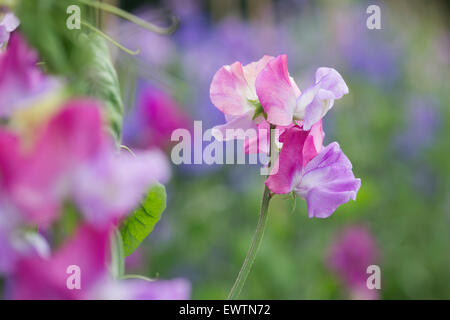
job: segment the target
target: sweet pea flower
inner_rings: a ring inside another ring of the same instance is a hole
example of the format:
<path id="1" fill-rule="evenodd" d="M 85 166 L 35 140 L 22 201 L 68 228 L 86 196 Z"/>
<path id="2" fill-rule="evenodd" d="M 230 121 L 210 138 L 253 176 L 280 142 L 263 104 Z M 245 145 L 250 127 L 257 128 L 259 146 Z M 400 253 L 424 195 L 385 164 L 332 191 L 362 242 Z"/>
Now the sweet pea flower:
<path id="1" fill-rule="evenodd" d="M 8 41 L 10 37 L 10 33 L 14 31 L 20 24 L 20 22 L 18 18 L 11 12 L 7 12 L 0 21 L 0 48 Z"/>
<path id="2" fill-rule="evenodd" d="M 143 88 L 139 93 L 138 103 L 132 112 L 126 118 L 124 122 L 123 135 L 123 144 L 129 147 L 143 149 L 158 148 L 164 150 L 170 145 L 172 132 L 179 128 L 183 128 L 190 129 L 190 120 L 188 116 L 184 114 L 175 99 L 166 92 L 153 86 L 149 85 Z"/>
<path id="3" fill-rule="evenodd" d="M 378 294 L 377 290 L 369 290 L 366 285 L 368 275 L 366 272 L 368 266 L 377 263 L 379 256 L 378 248 L 372 235 L 367 228 L 360 226 L 349 226 L 338 235 L 334 240 L 326 258 L 326 262 L 329 269 L 336 273 L 345 285 L 354 299 L 378 299 Z"/>
<path id="4" fill-rule="evenodd" d="M 110 223 L 122 217 L 138 205 L 140 198 L 144 196 L 149 187 L 157 181 L 165 181 L 170 173 L 168 167 L 160 154 L 150 152 L 134 154 L 135 156 L 119 154 L 110 138 L 105 132 L 99 106 L 96 101 L 87 99 L 69 101 L 38 131 L 34 140 L 28 147 L 17 134 L 4 129 L 0 131 L 0 174 L 2 178 L 0 185 L 0 198 L 11 203 L 21 214 L 27 223 L 36 224 L 44 228 L 50 225 L 58 217 L 64 201 L 73 200 L 87 220 L 93 223 Z"/>
<path id="5" fill-rule="evenodd" d="M 56 79 L 45 76 L 41 71 L 37 65 L 38 59 L 37 53 L 29 47 L 20 34 L 16 33 L 11 38 L 5 51 L 0 53 L 0 117 L 7 117 L 17 110 L 28 106 L 37 99 L 42 98 L 60 86 Z"/>
<path id="6" fill-rule="evenodd" d="M 309 217 L 325 218 L 330 216 L 338 206 L 355 198 L 360 186 L 360 180 L 354 177 L 351 163 L 342 151 L 338 143 L 334 142 L 322 148 L 323 134 L 321 121 L 318 121 L 310 130 L 306 131 L 300 126 L 294 126 L 286 130 L 279 139 L 283 144 L 276 166 L 277 172 L 269 176 L 265 183 L 272 192 L 278 194 L 285 194 L 293 191 L 299 196 L 305 199 L 307 203 Z"/>
<path id="7" fill-rule="evenodd" d="M 227 134 L 228 128 L 233 130 L 240 129 L 246 130 L 251 129 L 258 130 L 262 128 L 266 129 L 270 126 L 266 121 L 260 104 L 257 96 L 255 83 L 258 75 L 273 57 L 269 56 L 265 56 L 258 61 L 244 66 L 239 62 L 224 66 L 216 72 L 213 78 L 210 89 L 210 98 L 213 104 L 221 111 L 225 114 L 226 124 L 214 127 L 212 133 L 215 138 L 220 141 L 233 140 L 236 136 Z M 252 144 L 262 140 L 261 147 L 260 145 L 256 147 L 259 152 L 268 152 L 267 148 L 268 142 L 266 141 L 268 136 L 268 130 L 265 135 L 261 140 L 258 133 L 258 137 L 252 141 Z M 254 149 L 247 140 L 243 146 L 247 151 Z"/>
<path id="8" fill-rule="evenodd" d="M 144 195 L 149 186 L 157 182 L 167 182 L 170 175 L 170 168 L 166 157 L 160 150 L 149 150 L 147 151 L 138 152 L 133 155 L 126 151 L 118 153 L 108 152 L 102 153 L 92 161 L 90 161 L 80 167 L 74 175 L 73 198 L 86 219 L 93 224 L 104 224 L 114 218 L 119 219 L 123 217 L 135 208 Z"/>
<path id="9" fill-rule="evenodd" d="M 179 279 L 160 281 L 149 281 L 137 279 L 129 280 L 122 280 L 112 279 L 108 273 L 110 245 L 110 228 L 97 228 L 87 225 L 82 225 L 71 239 L 49 257 L 43 257 L 36 255 L 24 257 L 17 262 L 14 273 L 10 279 L 8 297 L 15 299 L 136 299 L 188 299 L 190 294 L 190 285 L 185 279 Z M 79 280 L 80 288 L 71 290 L 69 286 L 75 284 L 77 280 L 69 278 L 76 275 L 72 269 L 68 269 L 71 265 L 79 268 Z"/>
<path id="10" fill-rule="evenodd" d="M 50 255 L 50 248 L 46 240 L 38 233 L 24 230 L 21 226 L 18 212 L 6 203 L 2 202 L 0 208 L 0 276 L 5 275 L 9 275 L 14 269 L 16 262 L 22 257 L 32 255 L 39 255 L 43 257 L 46 257 Z"/>
<path id="11" fill-rule="evenodd" d="M 348 88 L 340 74 L 334 68 L 319 68 L 316 72 L 314 85 L 301 93 L 294 81 L 287 71 L 287 55 L 281 55 L 269 61 L 263 70 L 258 75 L 255 82 L 257 95 L 262 106 L 267 115 L 267 121 L 275 125 L 286 126 L 292 124 L 293 120 L 303 120 L 303 126 L 305 130 L 308 130 L 324 116 L 332 108 L 335 99 L 340 99 L 344 95 L 348 93 Z"/>

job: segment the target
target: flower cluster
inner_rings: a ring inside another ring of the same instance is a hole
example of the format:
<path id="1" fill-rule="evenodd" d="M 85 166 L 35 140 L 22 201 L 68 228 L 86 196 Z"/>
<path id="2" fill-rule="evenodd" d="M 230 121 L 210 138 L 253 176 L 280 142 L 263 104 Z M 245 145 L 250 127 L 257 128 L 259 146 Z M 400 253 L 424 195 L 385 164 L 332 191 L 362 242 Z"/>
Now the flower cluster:
<path id="1" fill-rule="evenodd" d="M 278 139 L 282 146 L 277 163 L 265 183 L 272 193 L 279 194 L 294 192 L 307 201 L 309 217 L 325 218 L 331 215 L 337 207 L 351 199 L 355 200 L 360 186 L 360 179 L 356 179 L 352 171 L 352 165 L 336 141 L 323 147 L 322 119 L 333 106 L 335 100 L 339 99 L 349 92 L 347 85 L 341 76 L 335 69 L 322 67 L 316 71 L 314 84 L 302 92 L 288 72 L 286 54 L 277 57 L 265 56 L 258 61 L 244 66 L 239 62 L 222 67 L 214 76 L 211 84 L 210 93 L 211 100 L 216 107 L 225 114 L 226 124 L 213 128 L 216 138 L 227 140 L 229 129 L 252 129 L 267 132 L 256 139 L 245 141 L 246 152 L 256 152 L 267 153 L 271 150 L 267 128 L 275 127 L 280 134 Z"/>
<path id="2" fill-rule="evenodd" d="M 45 98 L 56 87 L 48 84 L 54 80 L 45 76 L 36 64 L 37 55 L 17 32 L 11 36 L 6 49 L 0 56 L 0 115 L 3 121 L 0 130 L 0 275 L 7 278 L 7 297 L 22 299 L 171 299 L 189 298 L 189 284 L 183 279 L 167 281 L 121 280 L 112 276 L 109 269 L 112 262 L 111 239 L 120 222 L 137 207 L 151 186 L 168 181 L 170 171 L 167 159 L 160 151 L 148 150 L 133 153 L 119 148 L 105 129 L 107 122 L 101 102 L 90 98 L 69 98 L 62 102 L 49 99 L 29 99 L 37 95 Z M 77 222 L 68 238 L 58 239 L 55 228 L 69 211 L 75 212 Z M 69 290 L 67 283 L 67 268 L 75 264 L 81 271 L 81 289 Z M 22 130 L 18 119 L 25 119 L 27 113 L 33 115 L 40 113 L 39 120 L 29 130 Z"/>

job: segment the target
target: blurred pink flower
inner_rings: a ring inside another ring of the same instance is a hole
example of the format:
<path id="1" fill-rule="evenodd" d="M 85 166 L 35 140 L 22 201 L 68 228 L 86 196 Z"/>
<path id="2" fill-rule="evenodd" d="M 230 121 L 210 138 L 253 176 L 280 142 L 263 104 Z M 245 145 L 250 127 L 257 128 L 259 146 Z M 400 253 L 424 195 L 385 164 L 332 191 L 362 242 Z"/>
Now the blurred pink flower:
<path id="1" fill-rule="evenodd" d="M 37 53 L 29 47 L 20 34 L 16 33 L 11 38 L 8 44 L 6 51 L 0 53 L 0 117 L 4 117 L 8 116 L 13 112 L 28 105 L 35 99 L 58 87 L 58 83 L 56 79 L 45 76 L 41 71 L 37 65 L 38 59 Z"/>
<path id="2" fill-rule="evenodd" d="M 167 93 L 153 86 L 148 86 L 141 91 L 136 108 L 125 120 L 123 137 L 123 143 L 129 147 L 143 149 L 154 148 L 165 149 L 170 146 L 172 132 L 179 128 L 191 129 L 191 122 L 188 116 L 184 114 L 176 101 Z"/>
<path id="3" fill-rule="evenodd" d="M 378 291 L 368 289 L 366 283 L 369 274 L 366 273 L 367 267 L 377 263 L 379 256 L 378 249 L 372 235 L 367 228 L 360 226 L 350 226 L 340 233 L 333 243 L 327 256 L 327 266 L 338 275 L 341 280 L 346 286 L 353 298 L 358 299 L 378 299 Z"/>
<path id="4" fill-rule="evenodd" d="M 186 280 L 182 279 L 159 281 L 149 281 L 137 279 L 129 280 L 116 280 L 111 278 L 108 273 L 109 258 L 110 228 L 96 228 L 83 224 L 72 238 L 60 248 L 50 257 L 46 258 L 36 255 L 23 258 L 18 261 L 13 275 L 10 279 L 9 290 L 9 297 L 13 299 L 38 299 L 42 300 L 57 299 L 188 299 L 190 294 L 190 285 Z M 69 288 L 67 284 L 72 273 L 67 271 L 69 266 L 77 266 L 79 271 L 79 277 L 80 288 Z"/>
<path id="5" fill-rule="evenodd" d="M 169 167 L 164 157 L 158 152 L 137 153 L 133 156 L 125 151 L 119 153 L 112 141 L 103 129 L 103 122 L 97 102 L 92 100 L 72 100 L 62 107 L 37 134 L 33 145 L 27 149 L 20 137 L 8 130 L 0 129 L 0 173 L 3 179 L 0 183 L 0 198 L 13 204 L 21 213 L 27 222 L 45 228 L 57 218 L 64 201 L 73 200 L 87 220 L 93 223 L 110 223 L 122 217 L 134 208 L 150 186 L 157 181 L 165 182 L 169 175 Z"/>

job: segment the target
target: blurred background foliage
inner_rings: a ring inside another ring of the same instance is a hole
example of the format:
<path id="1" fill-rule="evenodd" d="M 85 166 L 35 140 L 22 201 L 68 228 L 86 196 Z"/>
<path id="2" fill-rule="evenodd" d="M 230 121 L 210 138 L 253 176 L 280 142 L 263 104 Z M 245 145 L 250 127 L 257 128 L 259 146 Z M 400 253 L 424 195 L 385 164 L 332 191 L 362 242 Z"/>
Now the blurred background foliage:
<path id="1" fill-rule="evenodd" d="M 116 60 L 128 114 L 132 113 L 142 87 L 155 86 L 174 98 L 182 112 L 194 120 L 202 120 L 204 129 L 223 122 L 223 115 L 209 102 L 209 85 L 213 75 L 221 66 L 239 60 L 244 64 L 257 60 L 264 54 L 275 55 L 286 52 L 291 74 L 303 90 L 312 83 L 315 69 L 320 66 L 334 67 L 342 74 L 350 89 L 350 94 L 340 101 L 324 120 L 326 144 L 337 140 L 353 164 L 355 175 L 363 181 L 357 200 L 341 206 L 330 219 L 308 219 L 305 203 L 298 199 L 294 210 L 290 198 L 277 197 L 271 202 L 269 223 L 261 249 L 241 297 L 251 299 L 304 299 L 349 298 L 348 292 L 339 276 L 331 271 L 327 263 L 327 255 L 338 234 L 349 225 L 365 226 L 370 231 L 380 253 L 374 263 L 380 265 L 382 274 L 381 299 L 450 298 L 450 147 L 449 64 L 450 60 L 449 7 L 447 1 L 308 1 L 304 0 L 192 1 L 157 1 L 123 0 L 120 7 L 142 16 L 155 23 L 163 24 L 172 13 L 180 19 L 179 29 L 170 36 L 154 35 L 126 23 L 115 22 L 111 32 L 131 49 L 141 48 L 141 54 L 135 58 L 117 51 Z M 264 181 L 257 166 L 219 166 L 193 165 L 189 166 L 173 166 L 173 177 L 168 187 L 168 207 L 154 231 L 139 250 L 128 259 L 127 269 L 155 277 L 168 278 L 183 276 L 192 280 L 194 299 L 221 299 L 226 297 L 246 254 L 256 224 Z M 366 29 L 367 8 L 371 3 L 381 6 L 382 30 Z"/>

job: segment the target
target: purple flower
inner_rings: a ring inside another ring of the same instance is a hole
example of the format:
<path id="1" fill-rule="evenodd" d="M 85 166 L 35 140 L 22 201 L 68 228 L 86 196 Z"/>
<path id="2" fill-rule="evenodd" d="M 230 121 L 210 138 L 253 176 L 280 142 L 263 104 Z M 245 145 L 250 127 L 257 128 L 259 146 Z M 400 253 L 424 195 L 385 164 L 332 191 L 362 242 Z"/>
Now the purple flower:
<path id="1" fill-rule="evenodd" d="M 12 13 L 8 11 L 3 17 L 0 21 L 0 48 L 2 47 L 4 43 L 8 42 L 8 41 L 10 37 L 10 33 L 12 32 L 19 26 L 20 22 L 18 18 Z"/>
<path id="2" fill-rule="evenodd" d="M 368 266 L 377 263 L 379 256 L 378 250 L 375 242 L 370 232 L 365 227 L 359 226 L 352 226 L 347 228 L 334 240 L 327 257 L 327 264 L 330 269 L 337 274 L 347 287 L 354 298 L 359 299 L 376 299 L 378 295 L 376 290 L 369 290 L 366 285 L 368 275 L 366 272 Z"/>
<path id="3" fill-rule="evenodd" d="M 322 67 L 317 69 L 315 77 L 315 82 L 314 86 L 306 90 L 300 96 L 297 102 L 297 109 L 304 110 L 304 129 L 309 130 L 314 123 L 323 118 L 332 107 L 335 99 L 341 99 L 344 95 L 349 93 L 349 90 L 341 75 L 334 68 L 328 68 Z"/>
<path id="4" fill-rule="evenodd" d="M 415 97 L 408 106 L 406 121 L 406 125 L 395 139 L 395 147 L 399 149 L 399 153 L 403 158 L 410 159 L 415 159 L 420 153 L 434 142 L 438 130 L 441 122 L 440 119 L 439 111 L 434 100 L 421 97 Z"/>
<path id="5" fill-rule="evenodd" d="M 294 191 L 307 202 L 309 217 L 325 218 L 330 216 L 340 205 L 347 202 L 351 199 L 356 200 L 356 195 L 360 187 L 361 181 L 355 178 L 352 170 L 352 166 L 349 160 L 342 151 L 338 143 L 334 142 L 322 148 L 323 134 L 320 121 L 310 131 L 306 131 L 296 125 L 288 130 L 279 138 L 283 145 L 275 168 L 277 172 L 269 176 L 265 183 L 273 193 L 282 194 Z"/>

